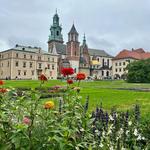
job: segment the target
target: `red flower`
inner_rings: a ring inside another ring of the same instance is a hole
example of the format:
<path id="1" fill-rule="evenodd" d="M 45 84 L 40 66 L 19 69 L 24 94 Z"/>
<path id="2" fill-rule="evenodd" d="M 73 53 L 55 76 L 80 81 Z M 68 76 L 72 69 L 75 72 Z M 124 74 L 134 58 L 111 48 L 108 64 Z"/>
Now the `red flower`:
<path id="1" fill-rule="evenodd" d="M 64 77 L 70 75 L 74 74 L 74 72 L 73 68 L 64 68 L 61 70 L 61 74 L 62 73 Z"/>
<path id="2" fill-rule="evenodd" d="M 68 84 L 73 84 L 73 80 L 69 79 L 67 81 Z"/>
<path id="3" fill-rule="evenodd" d="M 48 80 L 47 77 L 43 74 L 41 74 L 39 78 L 41 81 L 47 81 Z"/>
<path id="4" fill-rule="evenodd" d="M 4 88 L 0 88 L 0 93 L 6 93 L 7 91 L 8 90 Z"/>
<path id="5" fill-rule="evenodd" d="M 3 85 L 4 83 L 4 81 L 0 80 L 0 85 Z"/>
<path id="6" fill-rule="evenodd" d="M 84 80 L 86 77 L 84 73 L 78 73 L 76 77 L 77 80 Z"/>

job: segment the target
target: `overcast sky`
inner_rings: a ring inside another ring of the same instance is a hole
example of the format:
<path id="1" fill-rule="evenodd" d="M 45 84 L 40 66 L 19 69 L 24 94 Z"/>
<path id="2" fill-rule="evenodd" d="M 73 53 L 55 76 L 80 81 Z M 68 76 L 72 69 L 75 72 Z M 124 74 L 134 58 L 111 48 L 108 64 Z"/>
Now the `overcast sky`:
<path id="1" fill-rule="evenodd" d="M 73 21 L 79 34 L 80 42 L 82 42 L 84 32 L 86 35 L 87 43 L 90 48 L 105 49 L 109 54 L 116 55 L 120 50 L 124 49 L 139 48 L 141 47 L 150 52 L 150 0 L 0 0 L 0 51 L 9 48 L 14 47 L 15 44 L 27 45 L 35 46 L 39 46 L 46 50 L 47 50 L 47 43 L 49 32 L 50 25 L 52 24 L 52 18 L 57 8 L 60 19 L 60 23 L 62 24 L 64 41 L 67 42 L 67 34 L 71 28 Z"/>

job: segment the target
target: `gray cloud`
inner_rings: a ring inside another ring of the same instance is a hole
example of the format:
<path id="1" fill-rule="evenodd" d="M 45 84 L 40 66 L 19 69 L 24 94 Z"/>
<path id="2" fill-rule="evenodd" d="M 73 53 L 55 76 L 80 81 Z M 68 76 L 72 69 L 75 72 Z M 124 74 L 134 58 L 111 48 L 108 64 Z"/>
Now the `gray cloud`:
<path id="1" fill-rule="evenodd" d="M 14 1 L 6 0 L 1 0 L 0 3 L 0 50 L 2 50 L 14 46 L 16 43 L 21 44 L 37 46 L 41 46 L 42 48 L 47 49 L 47 41 L 49 33 L 49 29 L 52 22 L 52 18 L 55 12 L 55 9 L 58 8 L 58 12 L 60 17 L 60 22 L 63 28 L 63 34 L 65 42 L 67 41 L 67 35 L 74 21 L 76 27 L 80 35 L 80 40 L 82 43 L 82 38 L 84 33 L 86 33 L 88 46 L 94 48 L 105 49 L 111 54 L 115 54 L 119 51 L 125 48 L 129 49 L 134 48 L 142 47 L 147 50 L 150 50 L 150 32 L 149 28 L 150 20 L 150 13 L 149 9 L 150 5 L 150 1 L 136 0 L 96 0 L 92 1 L 88 0 L 47 0 L 12 0 Z"/>

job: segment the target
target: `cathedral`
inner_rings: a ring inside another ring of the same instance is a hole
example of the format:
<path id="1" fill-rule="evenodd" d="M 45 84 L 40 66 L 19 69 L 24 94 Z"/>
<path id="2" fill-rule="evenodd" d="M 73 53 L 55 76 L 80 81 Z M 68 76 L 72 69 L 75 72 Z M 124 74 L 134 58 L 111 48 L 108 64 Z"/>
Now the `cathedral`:
<path id="1" fill-rule="evenodd" d="M 58 55 L 58 76 L 62 75 L 61 74 L 61 69 L 64 67 L 71 67 L 74 69 L 75 73 L 79 72 L 83 72 L 88 76 L 93 76 L 99 79 L 103 79 L 111 76 L 112 74 L 112 58 L 114 58 L 103 50 L 96 49 L 90 48 L 88 46 L 85 35 L 84 35 L 83 39 L 82 44 L 80 44 L 79 39 L 79 34 L 76 29 L 74 23 L 72 26 L 68 34 L 68 41 L 64 44 L 62 32 L 62 28 L 59 22 L 59 17 L 57 13 L 57 11 L 53 17 L 53 22 L 50 28 L 50 34 L 48 40 L 48 52 L 52 54 Z"/>
<path id="2" fill-rule="evenodd" d="M 76 29 L 74 23 L 68 33 L 68 41 L 65 43 L 63 39 L 62 28 L 59 22 L 59 17 L 57 13 L 53 17 L 53 22 L 50 28 L 50 34 L 48 40 L 48 50 L 44 50 L 39 47 L 25 46 L 17 44 L 12 48 L 0 52 L 0 79 L 34 79 L 32 80 L 38 79 L 39 75 L 43 73 L 50 79 L 56 79 L 61 77 L 61 72 L 62 68 L 71 67 L 74 69 L 75 74 L 79 72 L 85 73 L 87 77 L 91 76 L 98 79 L 103 79 L 108 78 L 112 76 L 112 56 L 107 53 L 103 50 L 89 48 L 84 34 L 83 40 L 80 45 L 79 38 L 79 34 Z"/>

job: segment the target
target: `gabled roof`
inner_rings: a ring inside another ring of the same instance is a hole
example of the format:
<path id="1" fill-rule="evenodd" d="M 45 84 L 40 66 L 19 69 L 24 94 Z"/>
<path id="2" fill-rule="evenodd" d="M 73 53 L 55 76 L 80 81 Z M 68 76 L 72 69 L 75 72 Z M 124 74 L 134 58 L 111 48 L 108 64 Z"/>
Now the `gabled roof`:
<path id="1" fill-rule="evenodd" d="M 89 48 L 88 51 L 89 49 L 89 54 L 93 56 L 96 55 L 96 56 L 109 57 L 114 57 L 110 55 L 103 50 L 93 49 Z"/>
<path id="2" fill-rule="evenodd" d="M 120 52 L 119 53 L 119 54 L 114 57 L 114 60 L 119 59 L 121 59 L 130 58 L 139 60 L 144 59 L 150 58 L 150 52 L 146 52 L 141 48 L 139 49 L 134 49 L 136 50 L 132 49 L 132 51 L 128 50 L 125 49 Z"/>

